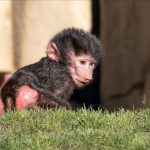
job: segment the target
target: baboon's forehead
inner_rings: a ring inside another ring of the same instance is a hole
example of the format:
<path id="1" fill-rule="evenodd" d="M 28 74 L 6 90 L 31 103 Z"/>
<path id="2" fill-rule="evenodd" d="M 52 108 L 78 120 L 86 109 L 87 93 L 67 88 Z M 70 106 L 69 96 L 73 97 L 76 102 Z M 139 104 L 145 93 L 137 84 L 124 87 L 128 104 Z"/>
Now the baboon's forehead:
<path id="1" fill-rule="evenodd" d="M 77 56 L 74 52 L 70 52 L 68 55 L 69 59 L 72 60 L 82 60 L 80 59 L 91 61 L 96 62 L 95 58 L 91 55 L 89 53 L 87 54 L 82 53 L 78 55 Z"/>

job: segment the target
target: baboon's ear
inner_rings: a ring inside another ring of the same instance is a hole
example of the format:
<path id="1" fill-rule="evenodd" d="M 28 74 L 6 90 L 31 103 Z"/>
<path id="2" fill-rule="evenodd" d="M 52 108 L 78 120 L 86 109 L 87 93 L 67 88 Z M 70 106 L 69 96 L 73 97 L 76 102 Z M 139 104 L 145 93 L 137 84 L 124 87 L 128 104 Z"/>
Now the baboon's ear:
<path id="1" fill-rule="evenodd" d="M 55 43 L 50 42 L 48 45 L 47 50 L 47 54 L 49 58 L 58 62 L 60 57 L 60 54 L 58 49 Z"/>

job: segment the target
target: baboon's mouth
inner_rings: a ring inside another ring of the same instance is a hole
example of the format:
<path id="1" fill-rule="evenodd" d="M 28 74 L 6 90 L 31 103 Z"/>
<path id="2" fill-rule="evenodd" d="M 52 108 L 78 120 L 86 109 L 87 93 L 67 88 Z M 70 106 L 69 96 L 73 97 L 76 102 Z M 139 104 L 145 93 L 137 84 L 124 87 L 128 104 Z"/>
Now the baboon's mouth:
<path id="1" fill-rule="evenodd" d="M 77 80 L 79 79 L 75 79 L 75 82 L 78 87 L 80 87 L 84 86 L 88 84 L 88 82 Z"/>

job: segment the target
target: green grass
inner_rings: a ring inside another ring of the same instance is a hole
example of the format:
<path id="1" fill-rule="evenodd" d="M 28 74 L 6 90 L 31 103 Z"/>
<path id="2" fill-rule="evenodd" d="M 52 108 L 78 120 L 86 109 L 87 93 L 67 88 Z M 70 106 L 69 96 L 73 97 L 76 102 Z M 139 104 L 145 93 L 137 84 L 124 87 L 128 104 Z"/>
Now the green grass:
<path id="1" fill-rule="evenodd" d="M 121 110 L 117 112 L 111 113 L 99 111 L 95 111 L 83 109 L 76 112 L 64 110 L 59 110 L 54 111 L 50 110 L 45 110 L 31 111 L 25 110 L 18 112 L 9 112 L 4 115 L 0 117 L 0 149 L 5 150 L 68 150 L 150 150 L 150 110 L 134 111 L 127 111 Z"/>

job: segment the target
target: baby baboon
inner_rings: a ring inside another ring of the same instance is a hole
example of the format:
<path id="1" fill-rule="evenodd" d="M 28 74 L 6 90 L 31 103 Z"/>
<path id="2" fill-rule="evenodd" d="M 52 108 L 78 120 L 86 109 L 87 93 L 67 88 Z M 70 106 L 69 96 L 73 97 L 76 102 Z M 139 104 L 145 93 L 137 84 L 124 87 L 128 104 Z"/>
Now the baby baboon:
<path id="1" fill-rule="evenodd" d="M 96 37 L 91 34 L 80 29 L 72 28 L 68 28 L 57 34 L 52 38 L 48 44 L 47 49 L 47 56 L 43 58 L 39 61 L 35 63 L 21 68 L 16 71 L 6 83 L 3 87 L 1 91 L 1 97 L 4 107 L 5 111 L 12 109 L 20 110 L 24 108 L 31 108 L 46 107 L 50 108 L 57 107 L 64 107 L 70 108 L 68 101 L 73 92 L 74 88 L 80 88 L 86 85 L 92 81 L 93 75 L 93 71 L 95 67 L 99 61 L 103 50 L 102 46 L 100 42 Z"/>

